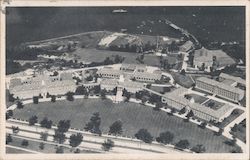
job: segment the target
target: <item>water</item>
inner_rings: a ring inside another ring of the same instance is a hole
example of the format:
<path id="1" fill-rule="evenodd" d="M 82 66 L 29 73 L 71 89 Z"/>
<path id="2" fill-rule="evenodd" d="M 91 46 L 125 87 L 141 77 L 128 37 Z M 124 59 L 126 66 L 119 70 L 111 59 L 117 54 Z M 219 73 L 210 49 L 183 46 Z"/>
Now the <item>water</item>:
<path id="1" fill-rule="evenodd" d="M 226 42 L 235 41 L 239 41 L 244 42 L 245 38 L 245 12 L 244 7 L 115 7 L 98 7 L 77 7 L 55 8 L 15 8 L 11 8 L 7 8 L 7 46 L 13 46 L 25 42 L 45 39 L 77 33 L 98 30 L 103 30 L 120 31 L 121 28 L 127 28 L 129 33 L 143 34 L 156 35 L 166 35 L 174 37 L 179 37 L 180 35 L 171 28 L 162 22 L 165 17 L 177 25 L 185 29 L 201 40 L 206 40 L 210 42 L 217 41 L 222 41 Z M 126 9 L 129 13 L 121 13 L 116 14 L 112 13 L 112 9 L 118 9 L 120 8 Z M 141 28 L 137 27 L 143 24 L 146 24 Z"/>

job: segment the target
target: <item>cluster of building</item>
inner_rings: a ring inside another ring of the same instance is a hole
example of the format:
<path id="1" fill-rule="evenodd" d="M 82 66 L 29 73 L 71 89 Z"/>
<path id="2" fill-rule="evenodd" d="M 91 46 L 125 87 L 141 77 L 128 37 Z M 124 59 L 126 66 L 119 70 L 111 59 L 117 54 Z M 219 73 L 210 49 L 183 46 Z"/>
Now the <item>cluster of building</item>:
<path id="1" fill-rule="evenodd" d="M 184 108 L 188 111 L 192 111 L 194 115 L 195 116 L 201 119 L 203 119 L 207 121 L 221 122 L 227 117 L 230 115 L 234 108 L 234 107 L 227 104 L 225 104 L 218 109 L 216 110 L 212 108 L 206 106 L 202 104 L 196 103 L 192 99 L 188 99 L 184 96 L 187 94 L 188 94 L 188 89 L 181 87 L 169 93 L 165 93 L 162 97 L 162 102 L 178 110 L 178 111 Z"/>
<path id="2" fill-rule="evenodd" d="M 126 64 L 122 64 L 122 65 L 118 71 L 118 69 L 108 68 L 104 68 L 97 71 L 98 76 L 104 78 L 108 78 L 119 79 L 121 74 L 122 75 L 123 75 L 125 79 L 130 80 L 134 80 L 144 82 L 154 82 L 157 80 L 161 80 L 162 75 L 160 71 L 155 71 L 151 73 L 148 71 L 145 65 Z"/>
<path id="3" fill-rule="evenodd" d="M 236 87 L 238 83 L 244 85 L 246 81 L 238 77 L 231 76 L 227 74 L 222 73 L 219 77 L 219 79 L 222 81 L 218 81 L 204 77 L 197 78 L 196 81 L 196 88 L 200 89 L 209 93 L 214 94 L 218 96 L 234 102 L 238 102 L 244 98 L 245 92 L 245 91 L 241 89 Z"/>
<path id="4" fill-rule="evenodd" d="M 209 50 L 205 48 L 200 48 L 202 49 L 195 50 L 194 56 L 193 63 L 194 68 L 200 68 L 204 67 L 205 70 L 210 71 L 211 67 L 213 67 L 216 69 L 221 69 L 227 66 L 228 66 L 232 65 L 236 63 L 234 59 L 229 56 L 224 52 L 221 50 Z M 214 64 L 214 63 L 217 63 L 215 67 Z M 215 58 L 216 60 L 213 59 Z"/>
<path id="5" fill-rule="evenodd" d="M 15 98 L 23 99 L 32 98 L 33 96 L 37 96 L 46 97 L 47 94 L 52 95 L 62 95 L 70 91 L 73 92 L 75 91 L 76 87 L 75 81 L 72 78 L 72 74 L 70 73 L 62 73 L 60 74 L 55 76 L 44 74 L 39 75 L 34 77 L 28 77 L 23 79 L 21 78 L 16 78 L 10 79 L 9 86 L 9 90 L 10 94 L 13 94 Z"/>

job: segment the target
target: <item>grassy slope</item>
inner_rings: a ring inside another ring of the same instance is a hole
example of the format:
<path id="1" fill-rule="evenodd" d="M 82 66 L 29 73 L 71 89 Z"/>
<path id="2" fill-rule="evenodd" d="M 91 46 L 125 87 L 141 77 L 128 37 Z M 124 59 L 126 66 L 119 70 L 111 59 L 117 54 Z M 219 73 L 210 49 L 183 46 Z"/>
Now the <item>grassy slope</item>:
<path id="1" fill-rule="evenodd" d="M 116 120 L 121 119 L 123 123 L 123 134 L 129 136 L 133 136 L 141 128 L 147 128 L 151 132 L 154 137 L 158 135 L 163 131 L 170 131 L 174 133 L 175 137 L 174 141 L 176 142 L 182 139 L 187 139 L 191 142 L 191 146 L 198 144 L 204 144 L 206 148 L 207 152 L 229 152 L 232 148 L 223 143 L 227 138 L 220 136 L 214 136 L 212 131 L 204 129 L 198 128 L 195 124 L 183 122 L 183 120 L 179 118 L 172 116 L 168 116 L 166 113 L 162 112 L 153 111 L 152 108 L 132 103 L 121 103 L 116 105 L 112 103 L 108 100 L 97 100 L 91 99 L 87 100 L 81 99 L 83 100 L 75 100 L 74 102 L 62 101 L 54 103 L 49 102 L 44 103 L 40 103 L 37 105 L 30 104 L 25 106 L 25 108 L 21 110 L 14 110 L 14 117 L 18 118 L 27 119 L 33 115 L 37 115 L 39 120 L 39 121 L 46 116 L 50 119 L 56 124 L 59 120 L 66 119 L 70 119 L 71 121 L 72 127 L 82 129 L 89 120 L 93 112 L 99 112 L 102 119 L 101 128 L 104 133 L 107 133 L 111 124 Z"/>

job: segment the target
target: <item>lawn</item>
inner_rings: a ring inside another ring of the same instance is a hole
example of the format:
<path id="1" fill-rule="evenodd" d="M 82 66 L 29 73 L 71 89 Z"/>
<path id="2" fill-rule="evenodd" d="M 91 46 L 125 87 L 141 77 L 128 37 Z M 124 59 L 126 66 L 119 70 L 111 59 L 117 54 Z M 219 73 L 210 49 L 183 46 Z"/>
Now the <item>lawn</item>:
<path id="1" fill-rule="evenodd" d="M 46 144 L 44 145 L 44 149 L 42 150 L 39 148 L 40 142 L 29 140 L 28 141 L 29 145 L 26 147 L 22 146 L 21 144 L 23 140 L 22 138 L 12 137 L 13 141 L 14 142 L 9 143 L 9 145 L 23 148 L 28 149 L 34 151 L 45 153 L 55 153 L 56 151 L 56 145 L 50 144 Z M 64 149 L 64 153 L 71 153 L 70 150 L 70 148 L 63 147 Z"/>
<path id="2" fill-rule="evenodd" d="M 187 94 L 190 96 L 194 99 L 195 102 L 201 104 L 207 100 L 208 100 L 208 98 L 195 94 Z"/>
<path id="3" fill-rule="evenodd" d="M 188 75 L 183 75 L 179 73 L 172 72 L 171 74 L 176 82 L 177 83 L 184 87 L 188 88 L 192 87 L 194 83 L 190 76 Z"/>
<path id="4" fill-rule="evenodd" d="M 206 106 L 211 108 L 215 110 L 217 110 L 223 106 L 225 104 L 211 99 L 209 100 L 205 103 L 203 104 Z"/>
<path id="5" fill-rule="evenodd" d="M 27 119 L 33 115 L 37 115 L 39 121 L 45 117 L 47 117 L 52 120 L 56 125 L 59 120 L 67 119 L 71 120 L 71 126 L 75 128 L 83 129 L 85 125 L 89 120 L 91 116 L 94 112 L 99 112 L 102 119 L 101 124 L 101 129 L 103 133 L 107 133 L 111 124 L 115 121 L 119 119 L 123 122 L 123 135 L 129 136 L 133 136 L 141 128 L 147 128 L 154 137 L 158 136 L 160 132 L 166 131 L 170 131 L 175 134 L 174 143 L 182 139 L 188 139 L 192 146 L 198 144 L 203 144 L 206 148 L 207 152 L 228 152 L 233 148 L 223 143 L 227 139 L 222 136 L 214 136 L 213 132 L 209 130 L 200 128 L 196 125 L 192 123 L 183 122 L 183 120 L 174 116 L 170 116 L 166 113 L 161 111 L 155 111 L 150 107 L 132 103 L 125 103 L 113 104 L 110 100 L 90 99 L 78 99 L 73 102 L 65 101 L 59 101 L 55 103 L 48 102 L 40 103 L 36 105 L 30 104 L 25 105 L 24 109 L 16 109 L 14 112 L 14 117 L 16 118 Z"/>
<path id="6" fill-rule="evenodd" d="M 12 140 L 13 140 L 9 145 L 23 148 L 28 149 L 34 151 L 45 153 L 56 153 L 56 150 L 57 144 L 49 144 L 45 142 L 44 147 L 44 149 L 42 150 L 39 148 L 40 142 L 35 141 L 31 140 L 28 140 L 29 145 L 26 147 L 22 146 L 21 144 L 23 140 L 24 139 L 17 137 L 13 137 L 12 135 Z M 6 149 L 6 153 L 31 153 L 21 150 L 10 148 L 7 147 Z M 71 147 L 67 147 L 63 146 L 64 153 L 72 153 L 71 151 Z M 81 150 L 81 153 L 91 153 L 91 151 L 89 151 Z"/>
<path id="7" fill-rule="evenodd" d="M 243 121 L 237 125 L 237 128 L 236 132 L 232 132 L 232 134 L 236 136 L 238 138 L 244 142 L 246 141 L 246 120 Z"/>
<path id="8" fill-rule="evenodd" d="M 22 150 L 8 147 L 6 147 L 6 154 L 31 154 L 33 153 L 29 152 Z"/>
<path id="9" fill-rule="evenodd" d="M 244 114 L 244 111 L 239 109 L 234 109 L 232 113 L 226 118 L 225 117 L 224 121 L 219 124 L 219 127 L 222 128 L 223 128 L 230 123 L 235 119 L 241 115 L 243 112 Z"/>

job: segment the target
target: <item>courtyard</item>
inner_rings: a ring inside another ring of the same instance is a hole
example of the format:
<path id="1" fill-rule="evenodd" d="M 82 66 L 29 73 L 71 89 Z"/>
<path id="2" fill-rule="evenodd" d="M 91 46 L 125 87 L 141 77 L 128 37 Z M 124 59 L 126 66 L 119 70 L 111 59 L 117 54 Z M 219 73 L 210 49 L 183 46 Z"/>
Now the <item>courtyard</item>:
<path id="1" fill-rule="evenodd" d="M 125 136 L 134 137 L 134 135 L 138 130 L 142 128 L 146 128 L 151 133 L 154 138 L 158 136 L 160 132 L 167 131 L 171 131 L 174 135 L 174 143 L 175 143 L 182 139 L 187 139 L 190 143 L 190 148 L 197 144 L 202 144 L 206 147 L 206 152 L 211 152 L 216 153 L 221 152 L 225 153 L 231 151 L 232 147 L 225 144 L 226 138 L 222 136 L 215 136 L 213 132 L 206 129 L 202 129 L 193 123 L 185 122 L 181 119 L 174 116 L 170 116 L 166 113 L 161 111 L 155 111 L 150 107 L 138 104 L 132 103 L 125 103 L 113 104 L 110 100 L 90 99 L 77 99 L 72 102 L 66 101 L 58 101 L 54 103 L 50 102 L 46 102 L 37 104 L 28 104 L 22 109 L 18 109 L 14 110 L 14 117 L 23 119 L 28 120 L 31 116 L 35 115 L 38 117 L 38 121 L 41 121 L 44 117 L 48 117 L 55 125 L 60 120 L 71 120 L 71 127 L 80 129 L 84 129 L 85 124 L 87 123 L 94 112 L 99 112 L 101 119 L 101 129 L 103 133 L 108 133 L 110 125 L 115 121 L 119 119 L 123 122 L 123 135 Z"/>

